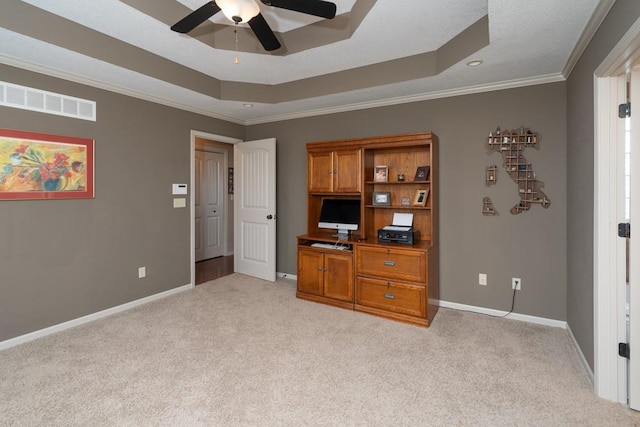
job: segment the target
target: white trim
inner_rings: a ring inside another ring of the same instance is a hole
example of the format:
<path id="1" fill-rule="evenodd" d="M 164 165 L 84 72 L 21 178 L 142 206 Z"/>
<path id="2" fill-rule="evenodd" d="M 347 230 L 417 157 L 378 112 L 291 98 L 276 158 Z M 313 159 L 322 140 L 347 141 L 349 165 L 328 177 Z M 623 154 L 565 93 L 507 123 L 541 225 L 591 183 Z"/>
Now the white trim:
<path id="1" fill-rule="evenodd" d="M 195 199 L 193 196 L 195 189 L 195 141 L 196 137 L 231 144 L 242 142 L 241 139 L 225 136 L 199 131 L 195 130 L 191 130 L 190 135 L 190 184 L 191 190 L 189 208 L 190 206 L 190 265 L 191 275 L 190 273 L 192 287 L 195 287 L 195 220 L 194 216 L 195 208 Z M 225 213 L 226 221 L 228 222 L 230 218 L 229 217 L 228 207 L 229 203 L 225 203 Z M 225 155 L 225 161 L 228 165 L 228 159 Z M 227 241 L 226 234 L 225 236 L 225 242 Z M 225 251 L 227 250 L 226 243 L 225 245 Z"/>
<path id="2" fill-rule="evenodd" d="M 99 80 L 67 72 L 17 59 L 0 54 L 0 63 L 35 72 L 77 83 L 140 99 L 194 113 L 226 121 L 232 123 L 246 125 L 246 123 L 241 119 L 215 113 L 209 110 L 200 108 L 193 107 L 192 105 L 180 103 L 170 99 L 163 98 L 143 92 L 130 89 L 111 83 L 104 82 Z"/>
<path id="3" fill-rule="evenodd" d="M 602 23 L 615 3 L 616 0 L 600 0 L 595 10 L 583 31 L 578 41 L 574 47 L 563 69 L 562 73 L 567 79 L 586 48 Z"/>
<path id="4" fill-rule="evenodd" d="M 190 290 L 193 286 L 188 284 L 136 300 L 91 314 L 55 325 L 36 331 L 0 342 L 0 350 L 4 350 L 31 341 L 91 322 L 134 308 L 138 306 L 176 294 L 185 291 Z"/>
<path id="5" fill-rule="evenodd" d="M 159 104 L 215 118 L 229 122 L 247 126 L 322 115 L 380 107 L 429 100 L 515 88 L 557 82 L 566 80 L 563 74 L 557 73 L 490 84 L 470 86 L 468 87 L 386 99 L 377 101 L 358 103 L 335 107 L 303 111 L 280 115 L 245 120 L 215 113 L 170 99 L 166 99 L 97 80 L 20 60 L 6 56 L 0 54 L 0 63 L 40 73 L 70 81 L 149 101 Z"/>
<path id="6" fill-rule="evenodd" d="M 498 310 L 481 307 L 462 304 L 440 300 L 438 305 L 441 307 L 464 311 L 468 311 L 492 316 L 501 317 L 508 319 L 522 321 L 530 323 L 566 329 L 567 327 L 567 322 L 563 321 L 516 313 L 507 314 L 507 311 Z"/>
<path id="7" fill-rule="evenodd" d="M 623 328 L 626 312 L 620 301 L 619 291 L 616 287 L 616 260 L 615 227 L 617 218 L 615 212 L 615 200 L 610 199 L 616 195 L 615 182 L 616 160 L 611 152 L 612 131 L 616 128 L 611 124 L 613 112 L 619 102 L 612 93 L 611 78 L 626 73 L 640 55 L 640 20 L 638 18 L 594 72 L 594 152 L 594 266 L 594 380 L 595 392 L 599 397 L 626 404 L 626 365 L 617 355 L 618 338 L 624 334 Z"/>
<path id="8" fill-rule="evenodd" d="M 616 228 L 619 210 L 618 191 L 618 156 L 618 139 L 622 137 L 620 128 L 621 124 L 617 116 L 617 105 L 626 99 L 626 78 L 622 77 L 606 77 L 594 79 L 595 108 L 594 133 L 595 137 L 594 150 L 594 263 L 593 267 L 594 287 L 594 384 L 596 394 L 600 397 L 621 403 L 626 403 L 626 364 L 617 356 L 617 346 L 620 341 L 620 321 L 624 319 L 625 313 L 618 284 L 620 279 L 620 249 L 625 243 L 617 237 Z"/>
<path id="9" fill-rule="evenodd" d="M 454 89 L 412 95 L 367 102 L 358 103 L 334 107 L 303 111 L 280 115 L 246 120 L 244 124 L 249 125 L 261 124 L 300 118 L 366 109 L 437 99 L 508 89 L 565 81 L 566 80 L 561 74 L 557 73 L 529 78 L 519 79 L 490 84 L 478 85 Z"/>
<path id="10" fill-rule="evenodd" d="M 276 277 L 279 278 L 288 279 L 297 281 L 297 275 L 286 273 L 276 272 Z"/>
<path id="11" fill-rule="evenodd" d="M 634 62 L 640 57 L 640 52 L 638 49 L 640 46 L 640 18 L 634 22 L 634 23 L 596 69 L 594 73 L 596 77 L 609 77 L 624 74 L 632 68 Z"/>
<path id="12" fill-rule="evenodd" d="M 568 323 L 566 328 L 569 335 L 574 348 L 578 354 L 579 357 L 587 373 L 592 384 L 593 384 L 594 380 L 594 375 L 593 371 L 590 366 L 572 331 Z"/>

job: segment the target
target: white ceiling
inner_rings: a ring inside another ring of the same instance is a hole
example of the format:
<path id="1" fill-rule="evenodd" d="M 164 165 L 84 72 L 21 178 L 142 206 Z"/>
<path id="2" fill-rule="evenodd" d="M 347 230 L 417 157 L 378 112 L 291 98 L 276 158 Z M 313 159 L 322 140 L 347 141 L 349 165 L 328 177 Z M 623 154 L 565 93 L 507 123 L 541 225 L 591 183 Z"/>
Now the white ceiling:
<path id="1" fill-rule="evenodd" d="M 235 52 L 212 48 L 191 37 L 170 31 L 167 25 L 117 0 L 24 0 L 24 2 L 220 80 L 275 85 L 434 51 L 482 17 L 488 15 L 490 44 L 435 76 L 299 100 L 272 104 L 255 103 L 249 108 L 241 101 L 225 101 L 104 61 L 77 53 L 70 49 L 0 27 L 0 62 L 26 68 L 244 124 L 252 124 L 325 113 L 489 90 L 563 80 L 614 1 L 606 0 L 378 0 L 350 39 L 283 56 L 239 52 L 239 65 L 234 64 Z M 284 32 L 312 23 L 314 19 L 302 14 L 260 4 L 263 15 L 275 31 Z M 335 0 L 339 14 L 349 12 L 356 0 Z M 207 0 L 177 0 L 194 10 Z M 475 58 L 484 61 L 479 67 L 470 67 L 465 64 Z M 225 23 L 222 14 L 216 14 L 214 22 Z"/>

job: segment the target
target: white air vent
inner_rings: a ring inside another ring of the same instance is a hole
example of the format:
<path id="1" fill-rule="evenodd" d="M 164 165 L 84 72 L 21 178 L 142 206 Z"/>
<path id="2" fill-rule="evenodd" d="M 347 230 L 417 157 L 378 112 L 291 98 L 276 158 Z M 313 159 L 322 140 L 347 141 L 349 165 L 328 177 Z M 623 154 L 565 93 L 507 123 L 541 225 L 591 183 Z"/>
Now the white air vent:
<path id="1" fill-rule="evenodd" d="M 85 120 L 96 121 L 96 102 L 40 90 L 22 86 L 0 81 L 0 106 L 4 106 L 16 108 L 81 119 Z"/>

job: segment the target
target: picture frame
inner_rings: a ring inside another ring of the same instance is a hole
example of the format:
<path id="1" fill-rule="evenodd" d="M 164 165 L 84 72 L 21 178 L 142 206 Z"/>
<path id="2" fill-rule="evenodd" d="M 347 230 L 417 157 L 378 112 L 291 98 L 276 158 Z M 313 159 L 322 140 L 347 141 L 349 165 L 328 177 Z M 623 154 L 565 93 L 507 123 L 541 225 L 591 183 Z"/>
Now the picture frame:
<path id="1" fill-rule="evenodd" d="M 430 170 L 430 166 L 419 166 L 416 171 L 414 179 L 414 181 L 427 181 L 429 176 Z"/>
<path id="2" fill-rule="evenodd" d="M 388 166 L 384 165 L 379 165 L 381 166 L 375 166 L 374 171 L 374 181 L 377 182 L 388 182 Z"/>
<path id="3" fill-rule="evenodd" d="M 415 194 L 414 197 L 413 202 L 413 206 L 425 206 L 428 198 L 429 193 L 429 189 L 418 189 Z"/>
<path id="4" fill-rule="evenodd" d="M 56 135 L 9 129 L 0 129 L 0 200 L 49 199 L 64 199 L 95 198 L 94 173 L 95 164 L 93 139 Z"/>
<path id="5" fill-rule="evenodd" d="M 375 205 L 390 205 L 391 203 L 391 197 L 390 192 L 373 192 L 372 199 L 372 204 Z"/>
<path id="6" fill-rule="evenodd" d="M 401 197 L 401 205 L 403 206 L 407 206 L 411 205 L 411 198 L 409 197 Z"/>

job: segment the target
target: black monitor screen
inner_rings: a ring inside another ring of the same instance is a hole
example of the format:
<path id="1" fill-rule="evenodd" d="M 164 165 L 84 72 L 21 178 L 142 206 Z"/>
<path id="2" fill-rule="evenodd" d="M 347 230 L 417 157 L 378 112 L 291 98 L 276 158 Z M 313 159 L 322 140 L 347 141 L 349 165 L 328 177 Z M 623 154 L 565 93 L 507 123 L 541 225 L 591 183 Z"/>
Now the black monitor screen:
<path id="1" fill-rule="evenodd" d="M 345 229 L 356 230 L 360 219 L 360 199 L 330 199 L 328 198 L 323 200 L 322 206 L 319 219 L 319 227 L 324 228 Z"/>

